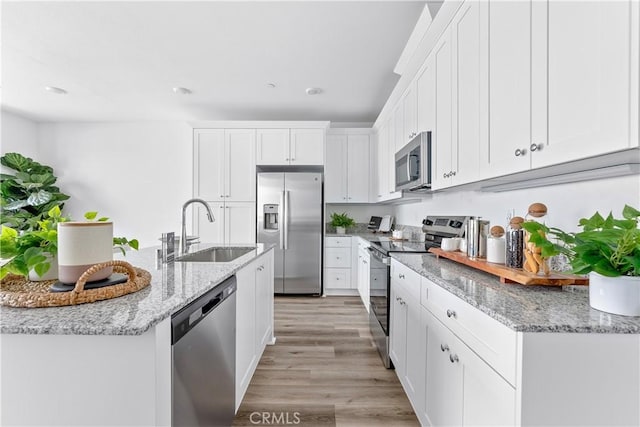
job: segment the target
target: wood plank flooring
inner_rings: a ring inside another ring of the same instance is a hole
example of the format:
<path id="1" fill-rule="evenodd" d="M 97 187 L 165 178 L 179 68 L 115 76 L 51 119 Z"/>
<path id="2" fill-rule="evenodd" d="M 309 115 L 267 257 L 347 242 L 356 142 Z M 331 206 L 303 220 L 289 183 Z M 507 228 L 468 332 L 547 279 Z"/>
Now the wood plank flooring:
<path id="1" fill-rule="evenodd" d="M 234 421 L 234 426 L 272 425 L 331 426 L 418 426 L 418 421 L 394 371 L 385 369 L 374 346 L 369 330 L 368 315 L 358 297 L 275 297 L 275 326 L 276 344 L 266 349 Z"/>

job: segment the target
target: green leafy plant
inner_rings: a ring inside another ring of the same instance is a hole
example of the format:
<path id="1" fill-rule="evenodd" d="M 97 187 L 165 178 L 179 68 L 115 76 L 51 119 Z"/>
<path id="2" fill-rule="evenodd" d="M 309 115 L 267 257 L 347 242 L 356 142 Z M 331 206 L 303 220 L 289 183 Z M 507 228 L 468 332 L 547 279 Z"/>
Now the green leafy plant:
<path id="1" fill-rule="evenodd" d="M 58 223 L 70 221 L 70 219 L 63 216 L 59 206 L 55 206 L 47 212 L 47 218 L 39 221 L 32 230 L 22 231 L 3 225 L 0 235 L 0 259 L 8 259 L 9 261 L 0 267 L 0 279 L 11 273 L 27 277 L 30 270 L 34 270 L 39 276 L 43 276 L 49 269 L 51 265 L 51 259 L 57 255 L 57 240 L 58 236 L 57 227 Z M 136 250 L 140 247 L 137 239 L 130 240 L 125 237 L 113 237 L 113 245 L 125 254 L 125 248 L 129 247 Z M 83 215 L 89 221 L 108 221 L 107 217 L 97 218 L 98 212 L 88 212 Z"/>
<path id="2" fill-rule="evenodd" d="M 356 223 L 346 212 L 340 213 L 335 212 L 330 215 L 331 220 L 330 224 L 334 227 L 345 227 L 345 228 L 354 226 Z"/>
<path id="3" fill-rule="evenodd" d="M 52 168 L 37 162 L 18 153 L 8 153 L 0 157 L 0 163 L 7 168 L 15 171 L 15 175 L 0 173 L 0 205 L 2 217 L 2 224 L 21 231 L 34 229 L 38 227 L 38 222 L 47 218 L 48 212 L 56 206 L 63 207 L 63 202 L 70 197 L 62 192 L 55 184 L 57 180 Z"/>
<path id="4" fill-rule="evenodd" d="M 605 218 L 597 212 L 589 218 L 580 218 L 579 225 L 584 230 L 577 233 L 570 233 L 537 222 L 529 221 L 523 223 L 523 228 L 530 233 L 530 241 L 542 249 L 542 257 L 548 257 L 560 254 L 564 254 L 569 258 L 575 274 L 586 274 L 593 271 L 607 277 L 628 276 L 640 276 L 640 231 L 638 224 L 640 217 L 640 211 L 626 204 L 622 212 L 623 219 L 615 219 L 611 213 Z M 553 236 L 558 243 L 552 242 L 548 236 Z"/>

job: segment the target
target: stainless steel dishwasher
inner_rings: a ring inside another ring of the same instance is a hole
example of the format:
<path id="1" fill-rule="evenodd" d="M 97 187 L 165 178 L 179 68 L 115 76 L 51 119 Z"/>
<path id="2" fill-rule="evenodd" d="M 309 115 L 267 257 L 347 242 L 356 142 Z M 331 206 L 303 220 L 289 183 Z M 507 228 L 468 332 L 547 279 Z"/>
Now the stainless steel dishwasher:
<path id="1" fill-rule="evenodd" d="M 172 426 L 230 426 L 233 422 L 235 411 L 235 366 L 236 280 L 234 275 L 172 316 Z"/>

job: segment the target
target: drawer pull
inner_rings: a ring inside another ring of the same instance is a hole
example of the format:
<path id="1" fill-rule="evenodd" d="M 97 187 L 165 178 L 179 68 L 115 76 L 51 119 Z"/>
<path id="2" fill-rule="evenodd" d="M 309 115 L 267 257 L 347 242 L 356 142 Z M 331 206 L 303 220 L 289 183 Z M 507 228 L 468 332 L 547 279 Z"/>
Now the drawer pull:
<path id="1" fill-rule="evenodd" d="M 405 303 L 402 299 L 400 302 L 401 305 L 406 305 L 406 301 Z"/>
<path id="2" fill-rule="evenodd" d="M 396 301 L 400 301 L 401 298 L 400 297 L 396 297 Z"/>
<path id="3" fill-rule="evenodd" d="M 456 318 L 456 312 L 452 310 L 448 309 L 447 308 L 446 314 L 448 318 Z"/>
<path id="4" fill-rule="evenodd" d="M 449 351 L 449 346 L 446 344 L 441 344 L 440 347 L 442 352 Z"/>
<path id="5" fill-rule="evenodd" d="M 459 361 L 457 354 L 451 354 L 450 353 L 449 358 L 451 362 L 451 363 L 455 363 Z"/>
<path id="6" fill-rule="evenodd" d="M 405 278 L 404 274 L 399 274 L 399 276 L 397 276 L 401 279 L 404 279 Z"/>

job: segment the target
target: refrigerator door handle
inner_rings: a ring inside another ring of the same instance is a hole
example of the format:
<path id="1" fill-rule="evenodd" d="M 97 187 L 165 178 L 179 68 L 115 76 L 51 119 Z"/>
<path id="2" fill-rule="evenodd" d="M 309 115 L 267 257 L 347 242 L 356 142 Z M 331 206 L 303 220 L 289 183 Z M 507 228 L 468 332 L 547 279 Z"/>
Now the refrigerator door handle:
<path id="1" fill-rule="evenodd" d="M 280 202 L 278 212 L 279 219 L 280 223 L 279 238 L 279 248 L 283 250 L 285 249 L 285 232 L 286 222 L 285 218 L 286 213 L 284 204 L 285 202 L 285 191 L 282 191 L 280 195 Z"/>
<path id="2" fill-rule="evenodd" d="M 284 226 L 283 224 L 284 232 L 284 250 L 288 250 L 289 230 L 288 231 L 289 225 L 290 214 L 289 209 L 289 191 L 285 191 L 284 194 L 285 194 L 284 203 Z"/>

